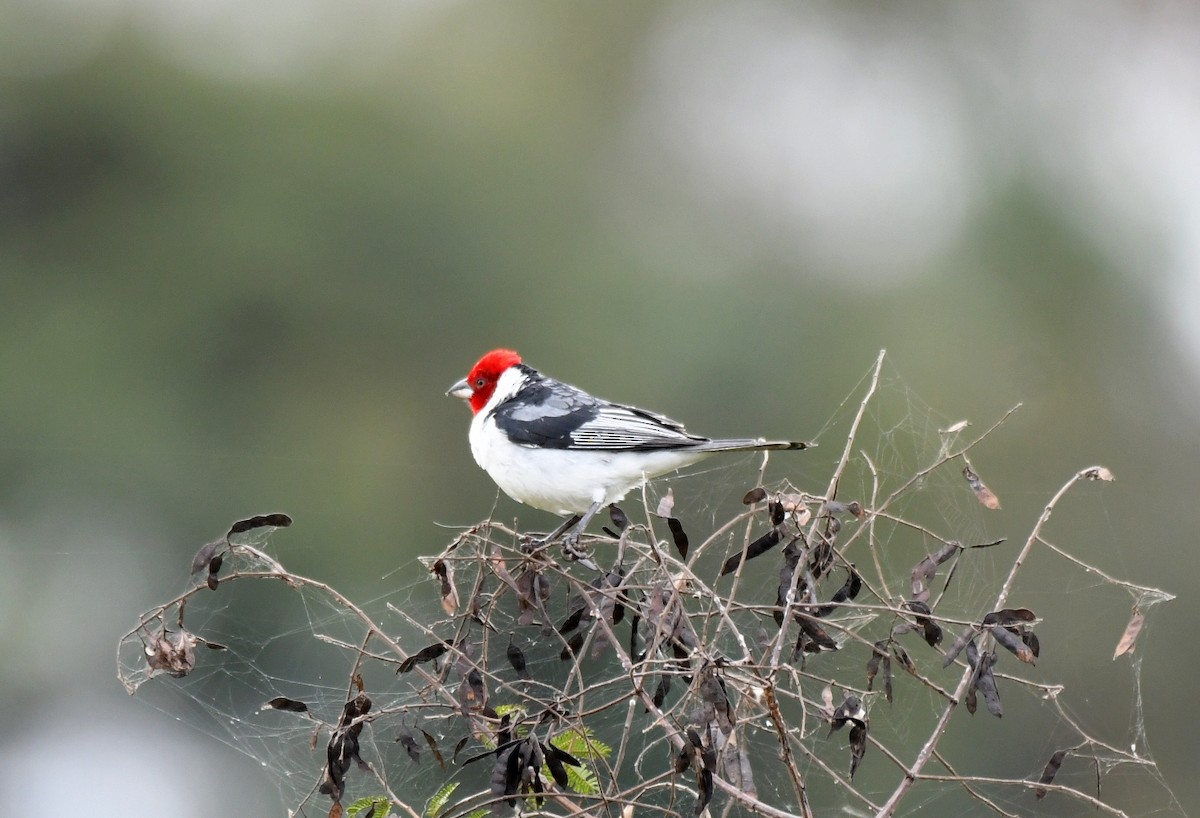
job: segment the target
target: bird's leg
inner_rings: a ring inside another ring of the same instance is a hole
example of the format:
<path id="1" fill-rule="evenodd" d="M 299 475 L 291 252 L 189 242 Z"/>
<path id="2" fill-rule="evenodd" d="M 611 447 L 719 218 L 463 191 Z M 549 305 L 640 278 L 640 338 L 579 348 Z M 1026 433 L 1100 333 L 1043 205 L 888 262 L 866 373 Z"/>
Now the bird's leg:
<path id="1" fill-rule="evenodd" d="M 540 548 L 550 544 L 562 537 L 564 553 L 569 559 L 577 561 L 589 568 L 598 570 L 597 566 L 590 559 L 585 552 L 578 550 L 578 539 L 588 524 L 604 505 L 598 501 L 593 503 L 583 515 L 575 514 L 568 518 L 558 527 L 543 538 L 532 540 L 529 544 L 536 548 Z"/>
<path id="2" fill-rule="evenodd" d="M 575 525 L 567 532 L 563 538 L 564 550 L 570 555 L 576 555 L 575 549 L 581 534 L 586 530 L 586 527 L 603 506 L 602 502 L 596 500 L 581 517 L 577 517 Z"/>
<path id="3" fill-rule="evenodd" d="M 539 539 L 533 540 L 532 544 L 539 547 L 547 545 L 555 541 L 566 532 L 570 530 L 580 522 L 581 516 L 577 514 L 569 517 L 559 526 L 553 531 L 544 537 Z"/>
<path id="4" fill-rule="evenodd" d="M 580 562 L 584 566 L 594 570 L 598 569 L 594 562 L 588 557 L 586 552 L 579 549 L 578 540 L 588 524 L 604 505 L 599 501 L 595 501 L 563 538 L 563 550 L 568 559 Z"/>

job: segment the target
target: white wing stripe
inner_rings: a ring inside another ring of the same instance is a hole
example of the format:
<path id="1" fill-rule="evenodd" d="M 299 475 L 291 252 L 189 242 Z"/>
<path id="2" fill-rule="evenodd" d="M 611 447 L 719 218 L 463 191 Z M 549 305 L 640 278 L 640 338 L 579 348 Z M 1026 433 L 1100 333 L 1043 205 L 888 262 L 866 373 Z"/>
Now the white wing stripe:
<path id="1" fill-rule="evenodd" d="M 681 430 L 673 421 L 644 416 L 619 406 L 610 405 L 604 407 L 596 418 L 585 423 L 571 433 L 572 442 L 580 448 L 625 448 L 667 446 L 700 442 Z"/>

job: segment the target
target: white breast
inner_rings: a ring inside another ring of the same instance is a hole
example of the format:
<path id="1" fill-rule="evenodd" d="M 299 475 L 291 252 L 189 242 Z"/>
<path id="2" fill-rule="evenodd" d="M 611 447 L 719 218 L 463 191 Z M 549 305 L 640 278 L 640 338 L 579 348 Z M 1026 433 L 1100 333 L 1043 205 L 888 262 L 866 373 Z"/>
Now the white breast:
<path id="1" fill-rule="evenodd" d="M 705 457 L 709 453 L 690 450 L 669 450 L 645 452 L 618 452 L 541 448 L 514 444 L 497 428 L 485 409 L 472 420 L 469 438 L 474 459 L 507 495 L 520 502 L 559 515 L 583 514 L 595 501 L 605 505 L 621 500 L 630 489 L 640 486 L 647 479 L 681 468 Z"/>

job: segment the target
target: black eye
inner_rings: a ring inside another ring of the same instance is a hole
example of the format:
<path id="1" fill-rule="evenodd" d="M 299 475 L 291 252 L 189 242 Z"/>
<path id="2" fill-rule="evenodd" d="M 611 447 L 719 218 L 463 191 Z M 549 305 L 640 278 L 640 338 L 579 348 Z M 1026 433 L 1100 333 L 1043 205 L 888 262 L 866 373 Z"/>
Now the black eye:
<path id="1" fill-rule="evenodd" d="M 474 385 L 476 389 L 482 389 L 486 385 L 486 381 L 484 377 L 479 377 L 474 381 Z"/>

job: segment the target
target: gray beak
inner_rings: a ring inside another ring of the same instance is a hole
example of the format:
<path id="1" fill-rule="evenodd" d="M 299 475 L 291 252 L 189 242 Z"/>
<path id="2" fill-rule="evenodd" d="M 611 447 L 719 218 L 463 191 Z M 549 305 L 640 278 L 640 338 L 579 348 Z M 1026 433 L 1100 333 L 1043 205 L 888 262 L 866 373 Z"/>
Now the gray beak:
<path id="1" fill-rule="evenodd" d="M 465 378 L 455 383 L 446 393 L 447 396 L 451 396 L 466 400 L 470 398 L 472 394 L 472 390 Z"/>

